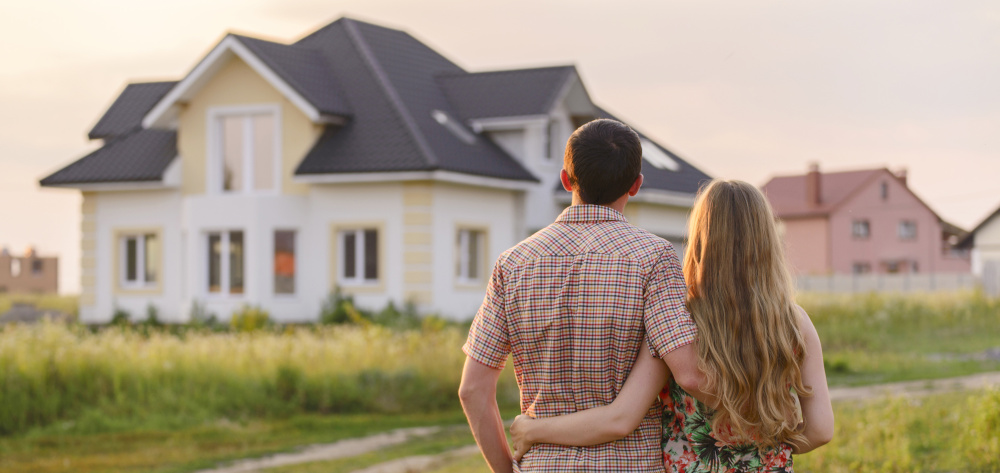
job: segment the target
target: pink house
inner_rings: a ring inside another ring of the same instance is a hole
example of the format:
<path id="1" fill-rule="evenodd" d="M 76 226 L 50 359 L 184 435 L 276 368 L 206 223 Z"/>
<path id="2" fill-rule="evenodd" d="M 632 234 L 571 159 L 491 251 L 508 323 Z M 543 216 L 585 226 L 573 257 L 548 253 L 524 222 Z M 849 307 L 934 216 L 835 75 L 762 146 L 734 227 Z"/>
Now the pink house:
<path id="1" fill-rule="evenodd" d="M 814 163 L 807 174 L 773 178 L 762 188 L 781 222 L 789 260 L 797 274 L 936 273 L 967 273 L 971 270 L 968 252 L 953 247 L 967 232 L 943 220 L 908 188 L 905 169 L 895 174 L 884 168 L 878 169 L 830 173 L 822 173 Z"/>

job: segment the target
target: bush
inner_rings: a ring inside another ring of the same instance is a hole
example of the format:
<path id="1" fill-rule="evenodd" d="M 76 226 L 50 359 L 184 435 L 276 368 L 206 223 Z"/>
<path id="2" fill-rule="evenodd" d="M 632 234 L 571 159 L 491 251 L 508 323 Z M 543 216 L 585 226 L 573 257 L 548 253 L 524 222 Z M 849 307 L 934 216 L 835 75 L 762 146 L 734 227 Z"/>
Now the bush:
<path id="1" fill-rule="evenodd" d="M 371 320 L 371 316 L 357 309 L 354 304 L 352 295 L 344 295 L 339 287 L 336 287 L 334 291 L 328 295 L 321 308 L 320 319 L 320 323 L 330 325 L 352 324 L 357 325 L 368 325 Z"/>
<path id="2" fill-rule="evenodd" d="M 272 326 L 269 313 L 265 310 L 258 306 L 245 305 L 231 315 L 230 324 L 231 329 L 237 332 L 252 332 L 264 329 Z"/>

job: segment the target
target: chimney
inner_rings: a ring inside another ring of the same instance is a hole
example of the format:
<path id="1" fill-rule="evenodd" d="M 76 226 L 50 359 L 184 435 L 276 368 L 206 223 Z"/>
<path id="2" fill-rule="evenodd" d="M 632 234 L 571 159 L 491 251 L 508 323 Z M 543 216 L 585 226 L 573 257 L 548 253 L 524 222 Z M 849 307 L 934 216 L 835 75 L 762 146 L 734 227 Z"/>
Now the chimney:
<path id="1" fill-rule="evenodd" d="M 905 187 L 907 186 L 907 177 L 908 173 L 906 168 L 901 169 L 895 173 L 895 175 L 898 181 Z"/>
<path id="2" fill-rule="evenodd" d="M 806 199 L 808 204 L 812 206 L 819 206 L 821 202 L 821 189 L 819 164 L 815 162 L 809 164 L 809 170 L 806 176 Z"/>

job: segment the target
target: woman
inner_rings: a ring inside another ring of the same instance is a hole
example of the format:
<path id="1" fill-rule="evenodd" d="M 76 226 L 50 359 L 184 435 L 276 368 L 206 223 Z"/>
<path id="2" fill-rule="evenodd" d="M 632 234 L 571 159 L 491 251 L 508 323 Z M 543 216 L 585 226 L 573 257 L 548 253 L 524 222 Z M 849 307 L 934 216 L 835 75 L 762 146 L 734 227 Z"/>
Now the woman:
<path id="1" fill-rule="evenodd" d="M 684 260 L 684 274 L 688 286 L 687 305 L 698 328 L 699 367 L 708 380 L 701 391 L 711 394 L 713 408 L 695 399 L 670 379 L 665 363 L 652 357 L 644 345 L 618 397 L 612 404 L 558 417 L 539 419 L 519 415 L 511 427 L 517 461 L 535 443 L 587 446 L 621 439 L 636 428 L 659 392 L 663 405 L 663 453 L 667 472 L 791 471 L 793 453 L 804 453 L 827 443 L 833 435 L 833 415 L 823 364 L 820 340 L 809 317 L 793 300 L 794 288 L 786 266 L 782 244 L 770 206 L 758 188 L 744 182 L 715 180 L 702 189 L 693 208 L 689 224 L 689 241 Z"/>

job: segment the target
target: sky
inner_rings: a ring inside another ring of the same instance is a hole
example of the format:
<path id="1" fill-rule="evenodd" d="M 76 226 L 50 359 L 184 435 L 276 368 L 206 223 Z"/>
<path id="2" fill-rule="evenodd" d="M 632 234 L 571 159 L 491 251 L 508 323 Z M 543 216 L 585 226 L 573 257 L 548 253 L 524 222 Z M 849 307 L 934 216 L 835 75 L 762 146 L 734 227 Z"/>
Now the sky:
<path id="1" fill-rule="evenodd" d="M 407 31 L 470 71 L 575 64 L 593 100 L 713 176 L 745 180 L 761 186 L 772 176 L 803 173 L 812 161 L 829 171 L 882 167 L 908 170 L 910 187 L 945 219 L 969 229 L 1000 205 L 1000 3 L 993 0 L 760 0 L 755 2 L 698 0 L 606 1 L 576 0 L 507 0 L 501 3 L 452 0 L 174 0 L 170 2 L 139 0 L 0 0 L 0 141 L 0 245 L 19 253 L 30 244 L 44 254 L 60 255 L 60 291 L 79 291 L 79 193 L 70 190 L 38 189 L 37 180 L 97 148 L 85 135 L 128 81 L 180 80 L 229 31 L 289 43 L 343 15 Z"/>

